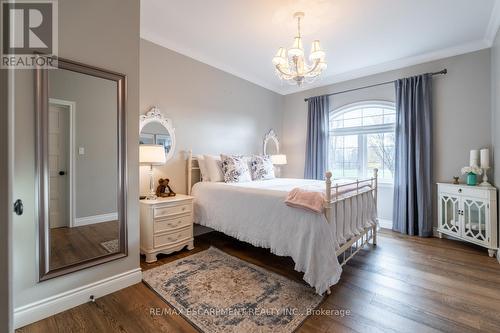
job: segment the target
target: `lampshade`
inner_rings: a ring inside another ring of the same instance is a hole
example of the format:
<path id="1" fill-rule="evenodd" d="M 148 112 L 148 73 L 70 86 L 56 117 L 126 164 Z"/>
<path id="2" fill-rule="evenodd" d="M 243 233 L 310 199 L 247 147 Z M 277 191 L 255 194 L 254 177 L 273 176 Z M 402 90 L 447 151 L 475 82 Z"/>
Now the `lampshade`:
<path id="1" fill-rule="evenodd" d="M 286 155 L 282 154 L 278 154 L 280 155 L 271 155 L 271 160 L 274 165 L 285 165 L 287 164 L 287 160 Z"/>
<path id="2" fill-rule="evenodd" d="M 286 48 L 280 47 L 274 58 L 272 60 L 273 64 L 276 65 L 282 65 L 286 63 L 287 61 L 287 52 Z"/>
<path id="3" fill-rule="evenodd" d="M 291 56 L 303 56 L 304 52 L 303 48 L 302 41 L 301 37 L 295 37 L 294 40 L 293 46 L 288 51 L 288 55 Z"/>
<path id="4" fill-rule="evenodd" d="M 139 154 L 139 161 L 141 164 L 154 165 L 160 165 L 166 163 L 166 159 L 165 150 L 162 145 L 141 144 Z"/>
<path id="5" fill-rule="evenodd" d="M 319 40 L 314 40 L 312 45 L 311 52 L 311 53 L 309 57 L 310 60 L 324 59 L 325 55 L 325 52 L 321 49 L 320 42 Z"/>

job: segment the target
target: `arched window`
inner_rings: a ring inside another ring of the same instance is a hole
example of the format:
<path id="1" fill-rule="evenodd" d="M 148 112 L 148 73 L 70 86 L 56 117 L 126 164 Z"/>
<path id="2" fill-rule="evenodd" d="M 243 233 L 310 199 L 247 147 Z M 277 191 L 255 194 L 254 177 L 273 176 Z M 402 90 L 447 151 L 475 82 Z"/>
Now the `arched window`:
<path id="1" fill-rule="evenodd" d="M 337 178 L 358 178 L 369 177 L 375 168 L 379 168 L 379 179 L 384 182 L 393 182 L 395 146 L 395 121 L 396 115 L 394 103 L 381 101 L 372 101 L 350 104 L 330 112 L 329 170 L 333 171 L 333 176 Z"/>

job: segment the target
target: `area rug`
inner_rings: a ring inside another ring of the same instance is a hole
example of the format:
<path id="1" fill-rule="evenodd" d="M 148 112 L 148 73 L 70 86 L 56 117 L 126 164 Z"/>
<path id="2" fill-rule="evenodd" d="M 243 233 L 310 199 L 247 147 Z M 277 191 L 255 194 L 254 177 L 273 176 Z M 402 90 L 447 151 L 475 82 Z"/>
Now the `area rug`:
<path id="1" fill-rule="evenodd" d="M 118 239 L 114 239 L 109 241 L 103 242 L 101 242 L 100 245 L 110 253 L 113 253 L 118 252 L 119 248 L 119 246 Z"/>
<path id="2" fill-rule="evenodd" d="M 292 332 L 308 317 L 308 311 L 312 311 L 319 305 L 323 297 L 315 293 L 313 288 L 286 278 L 244 261 L 212 247 L 206 250 L 143 272 L 143 281 L 148 285 L 168 303 L 175 308 L 175 312 L 183 316 L 200 330 L 207 333 L 234 332 L 268 332 L 283 333 Z"/>

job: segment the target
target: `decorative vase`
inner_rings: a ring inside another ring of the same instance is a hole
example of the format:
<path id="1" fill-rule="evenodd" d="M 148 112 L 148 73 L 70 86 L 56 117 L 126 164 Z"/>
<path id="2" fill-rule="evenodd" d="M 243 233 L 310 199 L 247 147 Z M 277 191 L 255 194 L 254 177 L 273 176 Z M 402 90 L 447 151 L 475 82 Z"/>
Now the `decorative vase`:
<path id="1" fill-rule="evenodd" d="M 477 184 L 477 175 L 474 173 L 471 172 L 467 174 L 467 185 L 474 186 Z"/>

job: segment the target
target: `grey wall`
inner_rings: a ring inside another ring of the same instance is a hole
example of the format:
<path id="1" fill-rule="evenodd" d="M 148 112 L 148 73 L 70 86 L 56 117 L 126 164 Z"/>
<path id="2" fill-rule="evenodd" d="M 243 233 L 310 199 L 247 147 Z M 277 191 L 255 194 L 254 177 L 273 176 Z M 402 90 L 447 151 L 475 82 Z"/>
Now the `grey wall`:
<path id="1" fill-rule="evenodd" d="M 469 150 L 473 148 L 489 147 L 491 143 L 490 108 L 490 50 L 486 49 L 476 52 L 462 55 L 340 83 L 285 96 L 283 123 L 283 151 L 287 154 L 288 164 L 284 169 L 284 176 L 289 177 L 303 177 L 306 131 L 307 104 L 303 100 L 304 98 L 386 81 L 427 72 L 432 72 L 447 68 L 449 72 L 446 76 L 439 76 L 434 78 L 433 101 L 434 112 L 433 119 L 434 126 L 433 130 L 434 140 L 433 167 L 434 181 L 450 181 L 454 175 L 459 175 L 461 167 L 468 164 Z M 394 101 L 394 85 L 386 85 L 339 95 L 332 97 L 333 108 L 358 101 L 378 99 Z M 381 194 L 380 203 L 391 204 L 392 198 L 383 199 Z"/>
<path id="2" fill-rule="evenodd" d="M 145 114 L 151 106 L 158 105 L 163 113 L 172 119 L 175 128 L 177 144 L 175 158 L 166 165 L 155 168 L 155 178 L 162 176 L 170 178 L 173 190 L 179 193 L 186 193 L 186 164 L 184 151 L 192 149 L 194 154 L 244 153 L 243 154 L 261 152 L 262 141 L 266 132 L 272 127 L 281 137 L 282 108 L 283 96 L 197 61 L 145 40 L 141 40 L 140 103 L 140 111 Z M 147 193 L 149 184 L 146 167 L 141 167 L 141 193 Z"/>
<path id="3" fill-rule="evenodd" d="M 74 190 L 75 200 L 75 217 L 78 218 L 117 212 L 117 110 L 117 86 L 116 82 L 92 76 L 65 70 L 55 70 L 49 72 L 49 97 L 68 101 L 75 102 L 75 144 L 73 148 L 75 161 L 75 186 Z M 82 155 L 78 154 L 79 147 L 83 147 L 86 152 Z"/>
<path id="4" fill-rule="evenodd" d="M 12 279 L 11 260 L 11 229 L 12 203 L 10 182 L 11 180 L 11 158 L 9 149 L 11 142 L 11 124 L 10 122 L 12 113 L 8 104 L 9 100 L 8 95 L 9 91 L 8 84 L 8 71 L 2 69 L 0 72 L 0 189 L 0 225 L 0 332 L 12 332 L 12 300 L 11 283 Z"/>
<path id="5" fill-rule="evenodd" d="M 15 149 L 20 154 L 15 154 L 15 164 L 14 187 L 15 196 L 25 199 L 25 214 L 21 217 L 15 217 L 13 225 L 14 303 L 16 308 L 91 283 L 128 271 L 139 267 L 138 177 L 138 149 L 139 85 L 139 31 L 140 4 L 138 0 L 89 0 L 85 1 L 73 0 L 59 0 L 59 56 L 87 64 L 126 74 L 128 79 L 128 100 L 126 105 L 128 134 L 128 182 L 129 186 L 127 196 L 128 244 L 128 257 L 39 283 L 37 283 L 36 239 L 37 233 L 34 205 L 35 182 L 34 165 L 34 76 L 32 71 L 16 71 Z"/>

